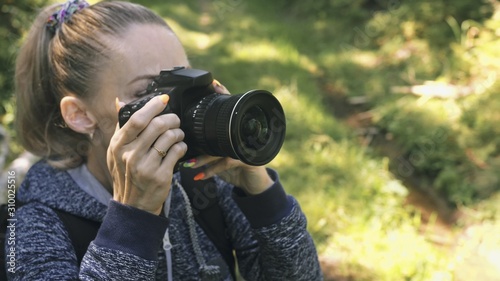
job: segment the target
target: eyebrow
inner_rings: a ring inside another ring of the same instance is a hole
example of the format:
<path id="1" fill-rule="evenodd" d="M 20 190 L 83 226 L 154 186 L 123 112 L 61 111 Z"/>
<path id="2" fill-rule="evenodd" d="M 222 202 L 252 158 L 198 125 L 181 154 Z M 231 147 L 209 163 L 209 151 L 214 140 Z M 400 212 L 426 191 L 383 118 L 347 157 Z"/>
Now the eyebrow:
<path id="1" fill-rule="evenodd" d="M 155 78 L 155 77 L 159 75 L 156 74 L 152 75 L 151 74 L 147 74 L 145 75 L 141 75 L 136 77 L 127 83 L 127 85 L 129 85 L 137 81 L 145 79 L 151 80 Z"/>

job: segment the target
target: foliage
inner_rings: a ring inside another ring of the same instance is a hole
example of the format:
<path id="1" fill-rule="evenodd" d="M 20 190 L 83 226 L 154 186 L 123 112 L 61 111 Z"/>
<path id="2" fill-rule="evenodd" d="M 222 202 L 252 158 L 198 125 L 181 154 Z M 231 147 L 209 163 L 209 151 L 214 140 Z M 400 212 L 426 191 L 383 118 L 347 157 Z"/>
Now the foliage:
<path id="1" fill-rule="evenodd" d="M 14 74 L 15 56 L 20 45 L 22 37 L 28 28 L 34 16 L 38 9 L 48 3 L 51 0 L 0 0 L 0 36 L 2 39 L 0 43 L 0 126 L 3 128 L 2 133 L 6 140 L 15 135 L 13 127 L 14 123 L 14 100 L 13 96 L 14 88 Z M 12 161 L 16 156 L 22 152 L 22 148 L 15 142 L 8 142 L 9 154 L 7 152 L 8 160 Z"/>
<path id="2" fill-rule="evenodd" d="M 411 166 L 412 172 L 427 179 L 429 184 L 451 203 L 457 206 L 470 206 L 488 197 L 499 189 L 500 178 L 497 173 L 499 165 L 499 132 L 495 125 L 498 121 L 498 84 L 493 84 L 499 73 L 498 60 L 500 40 L 493 35 L 499 29 L 498 11 L 492 18 L 481 23 L 469 19 L 460 23 L 447 19 L 454 31 L 456 40 L 451 41 L 451 55 L 442 63 L 448 66 L 448 71 L 440 73 L 418 68 L 418 63 L 410 58 L 411 64 L 400 64 L 405 68 L 435 75 L 434 79 L 453 84 L 467 92 L 466 97 L 456 96 L 444 100 L 427 97 L 416 98 L 410 97 L 397 98 L 392 101 L 385 99 L 374 108 L 376 124 L 390 134 L 401 147 L 401 154 Z M 419 51 L 431 52 L 431 49 L 420 49 Z"/>
<path id="3" fill-rule="evenodd" d="M 10 100 L 13 90 L 14 60 L 23 32 L 28 28 L 37 9 L 47 3 L 47 0 L 2 0 L 0 3 L 0 35 L 3 39 L 0 43 L 0 50 L 4 50 L 0 54 L 0 116 L 3 116 L 7 111 L 5 107 L 6 102 Z"/>
<path id="4" fill-rule="evenodd" d="M 484 127 L 474 125 L 475 131 L 463 126 L 457 122 L 457 116 L 451 117 L 455 114 L 461 115 L 458 102 L 431 100 L 416 106 L 415 98 L 407 97 L 399 99 L 395 104 L 388 104 L 377 108 L 374 121 L 394 137 L 400 145 L 398 160 L 398 164 L 405 166 L 393 168 L 402 178 L 416 176 L 429 180 L 427 184 L 435 189 L 445 198 L 456 206 L 469 205 L 487 197 L 496 190 L 500 182 L 496 172 L 498 167 L 495 158 L 499 154 L 496 150 L 497 144 L 494 130 L 489 130 L 496 117 L 496 113 L 491 116 L 468 111 L 473 117 L 485 122 Z M 489 106 L 485 106 L 487 112 Z"/>

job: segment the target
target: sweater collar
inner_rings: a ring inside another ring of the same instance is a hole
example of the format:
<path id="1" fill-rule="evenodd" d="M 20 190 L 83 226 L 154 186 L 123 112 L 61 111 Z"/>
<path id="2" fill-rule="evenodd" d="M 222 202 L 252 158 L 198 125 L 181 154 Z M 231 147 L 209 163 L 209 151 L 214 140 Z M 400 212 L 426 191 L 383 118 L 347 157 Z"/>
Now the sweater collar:
<path id="1" fill-rule="evenodd" d="M 26 176 L 18 191 L 17 198 L 25 204 L 33 202 L 41 203 L 55 209 L 85 218 L 97 221 L 102 221 L 107 209 L 106 205 L 101 203 L 93 197 L 81 189 L 68 173 L 67 171 L 58 169 L 51 166 L 42 159 L 31 167 Z"/>

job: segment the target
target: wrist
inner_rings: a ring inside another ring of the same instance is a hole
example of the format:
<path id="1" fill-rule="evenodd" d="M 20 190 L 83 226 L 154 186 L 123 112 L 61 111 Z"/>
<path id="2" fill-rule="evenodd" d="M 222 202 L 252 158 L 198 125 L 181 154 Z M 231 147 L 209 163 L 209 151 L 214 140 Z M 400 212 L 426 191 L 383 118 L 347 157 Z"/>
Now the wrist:
<path id="1" fill-rule="evenodd" d="M 168 226 L 168 219 L 160 216 L 152 215 L 151 213 L 111 200 L 108 209 L 101 226 L 94 241 L 97 246 L 113 249 L 132 254 L 150 260 L 156 260 L 158 251 L 160 249 L 164 234 Z"/>
<path id="2" fill-rule="evenodd" d="M 232 197 L 248 219 L 253 228 L 258 228 L 271 225 L 279 221 L 291 213 L 294 205 L 293 198 L 288 196 L 287 195 L 281 184 L 277 173 L 271 169 L 266 169 L 271 178 L 274 182 L 272 186 L 260 194 L 254 195 L 249 195 L 245 190 L 237 187 L 233 189 Z"/>
<path id="3" fill-rule="evenodd" d="M 265 167 L 260 167 L 254 171 L 256 177 L 254 177 L 255 180 L 250 181 L 247 185 L 242 187 L 248 195 L 257 195 L 262 193 L 269 189 L 274 183 L 274 181 L 268 173 Z"/>
<path id="4" fill-rule="evenodd" d="M 113 200 L 123 205 L 127 206 L 147 212 L 156 215 L 160 215 L 163 205 L 160 205 L 156 207 L 150 202 L 141 202 L 138 200 L 127 200 L 121 196 L 117 195 L 113 195 Z"/>

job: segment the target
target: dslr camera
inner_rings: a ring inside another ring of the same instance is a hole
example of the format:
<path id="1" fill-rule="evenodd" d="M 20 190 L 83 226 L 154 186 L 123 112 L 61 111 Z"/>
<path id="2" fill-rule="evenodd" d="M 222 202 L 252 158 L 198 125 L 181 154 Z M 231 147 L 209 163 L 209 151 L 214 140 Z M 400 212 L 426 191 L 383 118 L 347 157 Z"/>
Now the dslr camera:
<path id="1" fill-rule="evenodd" d="M 285 138 L 286 124 L 283 108 L 277 99 L 269 92 L 265 90 L 251 90 L 241 94 L 229 95 L 216 93 L 212 84 L 213 80 L 211 73 L 203 70 L 179 67 L 168 70 L 163 70 L 147 87 L 147 96 L 122 107 L 119 112 L 119 124 L 121 128 L 136 111 L 143 107 L 147 102 L 157 95 L 168 94 L 170 98 L 168 104 L 160 114 L 175 113 L 181 120 L 181 128 L 185 134 L 184 142 L 188 145 L 187 153 L 180 161 L 192 158 L 202 154 L 238 159 L 249 165 L 264 165 L 271 161 L 277 154 L 281 148 Z"/>

